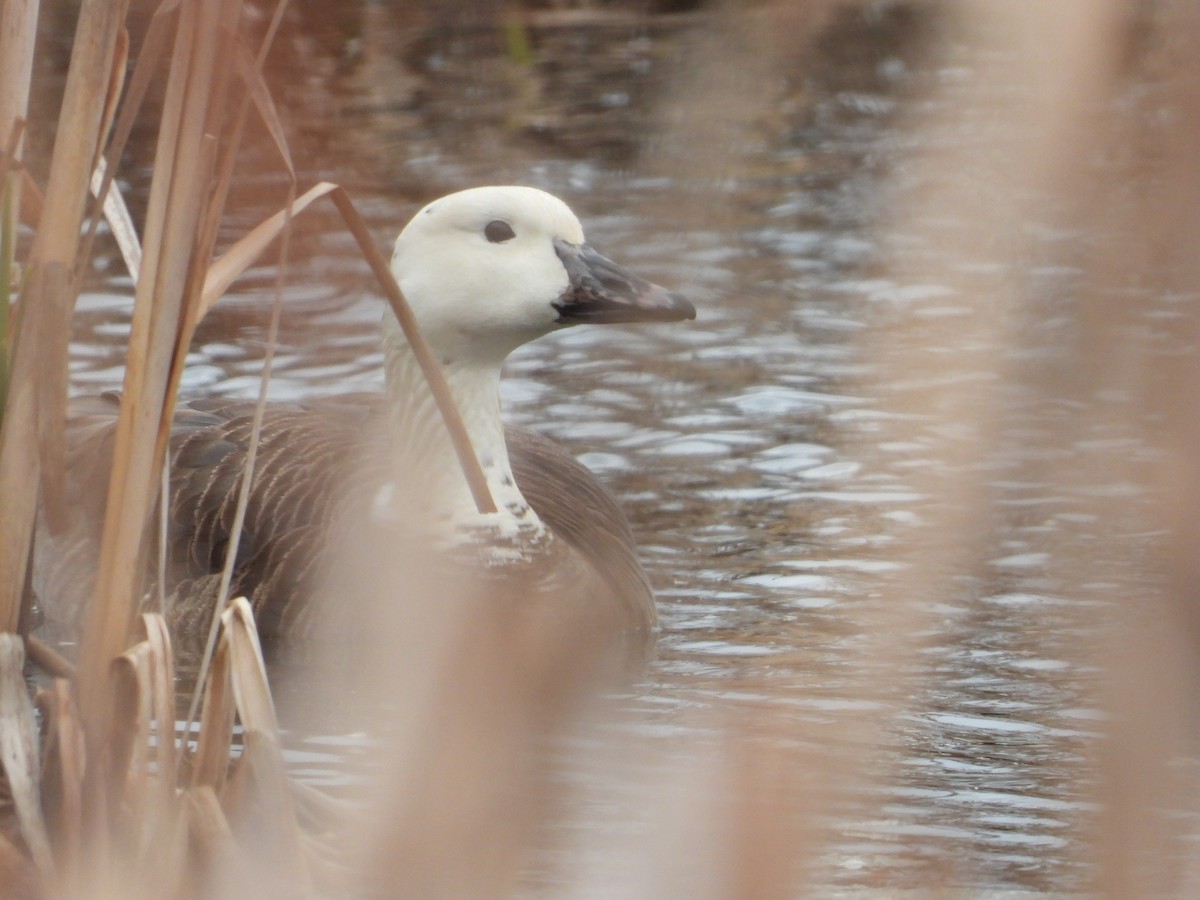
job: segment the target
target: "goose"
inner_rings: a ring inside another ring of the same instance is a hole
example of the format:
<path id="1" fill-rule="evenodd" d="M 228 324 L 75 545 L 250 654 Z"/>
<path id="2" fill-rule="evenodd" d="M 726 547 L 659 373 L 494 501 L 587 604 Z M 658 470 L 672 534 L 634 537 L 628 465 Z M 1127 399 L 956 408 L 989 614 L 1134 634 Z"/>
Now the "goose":
<path id="1" fill-rule="evenodd" d="M 645 634 L 656 626 L 655 602 L 628 521 L 613 496 L 588 469 L 546 436 L 502 423 L 499 394 L 502 363 L 515 348 L 556 330 L 579 325 L 680 321 L 696 317 L 689 300 L 635 275 L 590 248 L 578 218 L 562 200 L 530 186 L 487 186 L 443 196 L 420 209 L 396 239 L 391 269 L 441 366 L 496 505 L 496 512 L 479 513 L 415 357 L 390 309 L 383 315 L 384 389 L 381 395 L 356 394 L 301 402 L 267 404 L 231 589 L 250 598 L 261 633 L 271 643 L 311 625 L 309 596 L 332 543 L 331 533 L 349 508 L 373 524 L 402 523 L 512 585 L 514 597 L 540 596 L 551 605 L 574 604 L 609 630 Z M 173 421 L 170 456 L 168 608 L 173 631 L 194 634 L 206 629 L 230 538 L 230 529 L 250 441 L 253 401 L 207 398 L 180 403 Z M 35 589 L 46 619 L 77 629 L 88 584 L 71 560 L 95 552 L 103 500 L 94 488 L 111 458 L 119 396 L 110 394 L 77 402 L 68 426 L 69 495 L 81 525 L 72 541 L 36 540 Z"/>

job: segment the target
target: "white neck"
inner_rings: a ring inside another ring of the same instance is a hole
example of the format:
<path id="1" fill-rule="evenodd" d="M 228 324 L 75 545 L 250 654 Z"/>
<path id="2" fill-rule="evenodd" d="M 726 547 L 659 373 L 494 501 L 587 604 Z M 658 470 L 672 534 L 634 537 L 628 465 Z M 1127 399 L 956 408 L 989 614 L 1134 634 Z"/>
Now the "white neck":
<path id="1" fill-rule="evenodd" d="M 389 314 L 384 339 L 387 417 L 393 464 L 392 477 L 375 498 L 375 514 L 388 518 L 417 516 L 422 528 L 458 534 L 487 530 L 490 537 L 501 536 L 523 543 L 542 540 L 549 533 L 523 496 L 513 478 L 500 412 L 500 385 L 501 363 L 485 364 L 444 360 L 443 371 L 498 510 L 491 514 L 479 514 L 442 417 L 421 370 L 399 328 Z"/>

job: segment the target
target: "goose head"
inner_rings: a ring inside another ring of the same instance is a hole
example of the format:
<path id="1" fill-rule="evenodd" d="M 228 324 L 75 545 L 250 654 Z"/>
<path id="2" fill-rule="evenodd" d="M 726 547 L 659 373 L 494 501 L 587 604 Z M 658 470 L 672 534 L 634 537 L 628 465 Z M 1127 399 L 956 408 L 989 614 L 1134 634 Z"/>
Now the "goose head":
<path id="1" fill-rule="evenodd" d="M 515 186 L 490 186 L 465 190 L 433 201 L 419 211 L 398 237 L 392 261 L 393 272 L 428 340 L 444 365 L 498 367 L 515 347 L 550 332 L 576 324 L 672 321 L 695 318 L 695 310 L 685 298 L 637 277 L 587 246 L 580 221 L 563 201 L 538 189 Z"/>

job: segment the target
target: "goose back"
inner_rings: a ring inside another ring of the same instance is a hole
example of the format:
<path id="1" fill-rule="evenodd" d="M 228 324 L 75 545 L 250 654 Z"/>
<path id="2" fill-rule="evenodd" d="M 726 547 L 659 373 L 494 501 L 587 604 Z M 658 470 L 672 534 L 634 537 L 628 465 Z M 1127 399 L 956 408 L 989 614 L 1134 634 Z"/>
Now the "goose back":
<path id="1" fill-rule="evenodd" d="M 340 522 L 363 518 L 391 468 L 384 431 L 382 396 L 353 394 L 298 403 L 271 403 L 265 409 L 255 467 L 233 573 L 232 592 L 249 597 L 263 635 L 269 639 L 293 634 L 309 621 L 307 606 L 336 544 L 333 533 Z M 255 405 L 252 401 L 215 398 L 180 403 L 171 431 L 167 585 L 163 586 L 173 630 L 184 636 L 205 632 L 229 544 L 250 442 Z M 527 429 L 505 428 L 514 478 L 521 492 L 552 534 L 572 551 L 577 566 L 595 577 L 589 602 L 609 605 L 603 614 L 623 630 L 642 631 L 655 625 L 653 594 L 638 558 L 630 525 L 616 500 L 589 470 L 551 440 Z M 119 398 L 110 394 L 77 403 L 67 433 L 71 464 L 70 495 L 79 514 L 71 533 L 56 538 L 40 532 L 38 598 L 50 617 L 77 627 L 79 612 L 88 595 L 103 514 L 103 487 L 112 455 Z"/>

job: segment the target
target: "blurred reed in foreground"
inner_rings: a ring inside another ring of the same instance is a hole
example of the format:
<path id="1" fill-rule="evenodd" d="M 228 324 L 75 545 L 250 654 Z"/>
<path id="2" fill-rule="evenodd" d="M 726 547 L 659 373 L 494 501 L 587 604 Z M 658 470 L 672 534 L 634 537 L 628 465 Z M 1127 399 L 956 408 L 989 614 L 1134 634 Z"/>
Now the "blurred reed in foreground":
<path id="1" fill-rule="evenodd" d="M 514 893 L 556 799 L 549 766 L 597 765 L 547 745 L 597 710 L 568 690 L 572 649 L 540 635 L 514 660 L 497 621 L 468 615 L 462 602 L 416 604 L 419 616 L 380 617 L 378 645 L 356 656 L 352 678 L 336 638 L 307 662 L 327 676 L 328 691 L 312 702 L 394 709 L 395 728 L 378 765 L 380 779 L 354 813 L 286 777 L 265 668 L 247 607 L 237 602 L 223 611 L 194 749 L 175 745 L 173 654 L 159 616 L 139 611 L 141 570 L 179 372 L 197 322 L 216 296 L 286 225 L 297 205 L 220 263 L 211 256 L 244 118 L 251 107 L 281 136 L 261 72 L 263 50 L 249 49 L 238 2 L 164 4 L 126 84 L 122 5 L 85 1 L 44 198 L 18 164 L 36 4 L 5 0 L 0 63 L 0 148 L 5 154 L 0 273 L 12 272 L 17 212 L 36 220 L 15 313 L 3 337 L 8 382 L 0 449 L 0 691 L 0 758 L 11 801 L 0 804 L 0 883 L 17 896 L 239 896 L 263 892 L 465 896 Z M 1003 386 L 1030 379 L 1036 397 L 1066 400 L 1076 412 L 1026 448 L 1086 513 L 1104 524 L 1101 542 L 1062 538 L 1051 554 L 1059 581 L 1099 601 L 1079 608 L 1074 657 L 1097 671 L 1096 699 L 1107 715 L 1096 764 L 1094 833 L 1081 842 L 1098 896 L 1193 895 L 1198 877 L 1174 815 L 1197 808 L 1186 765 L 1196 757 L 1197 612 L 1200 458 L 1196 240 L 1200 237 L 1200 183 L 1193 157 L 1200 144 L 1200 14 L 1186 5 L 1071 0 L 1047 4 L 965 1 L 937 5 L 946 65 L 967 58 L 975 71 L 970 87 L 941 98 L 931 119 L 910 115 L 903 127 L 927 135 L 981 109 L 1000 122 L 987 145 L 914 153 L 907 161 L 919 186 L 890 212 L 891 228 L 941 248 L 935 257 L 897 257 L 884 265 L 894 282 L 946 284 L 972 306 L 947 342 L 966 353 L 933 353 L 917 320 L 865 339 L 887 375 L 865 389 L 887 397 L 896 414 L 880 441 L 923 440 L 933 465 L 917 481 L 928 511 L 919 539 L 896 543 L 902 573 L 881 599 L 860 605 L 862 713 L 838 725 L 854 733 L 796 735 L 789 724 L 713 711 L 722 741 L 646 794 L 654 839 L 618 849 L 626 870 L 589 877 L 633 896 L 790 896 L 802 893 L 836 832 L 830 821 L 871 793 L 889 720 L 917 712 L 922 637 L 955 576 L 980 565 L 997 508 L 986 470 L 1007 444 Z M 22 677 L 21 603 L 34 516 L 69 517 L 59 498 L 68 324 L 99 209 L 87 213 L 93 174 L 102 155 L 109 188 L 146 87 L 170 55 L 155 171 L 140 249 L 126 251 L 138 285 L 118 456 L 110 487 L 101 568 L 76 671 L 38 693 L 39 734 Z M 698 24 L 687 78 L 677 87 L 664 140 L 688 146 L 686 175 L 715 183 L 788 54 L 785 33 L 802 45 L 837 4 L 778 4 Z M 1022 268 L 1035 251 L 1029 222 L 1054 222 L 1092 237 L 1067 260 L 1083 272 L 1070 345 L 1053 377 L 1017 371 L 1008 355 L 1032 302 Z M 1165 370 L 1124 299 L 1134 284 L 1144 294 L 1183 294 L 1174 327 L 1188 348 Z M 1153 122 L 1114 113 L 1132 80 L 1156 85 L 1165 115 Z M 1148 443 L 1151 459 L 1039 452 L 1081 446 L 1099 437 Z M 1114 481 L 1137 485 L 1139 504 L 1088 489 Z M 400 627 L 415 651 L 398 666 L 388 651 Z M 987 204 L 963 186 L 976 169 L 988 172 Z M 445 598 L 447 584 L 405 585 L 416 597 Z M 242 754 L 230 763 L 234 719 L 243 726 Z M 1148 560 L 1140 549 L 1144 534 L 1161 534 Z M 381 568 L 375 577 L 389 585 L 404 574 Z M 937 227 L 960 222 L 949 240 Z M 712 199 L 688 209 L 705 216 Z"/>

